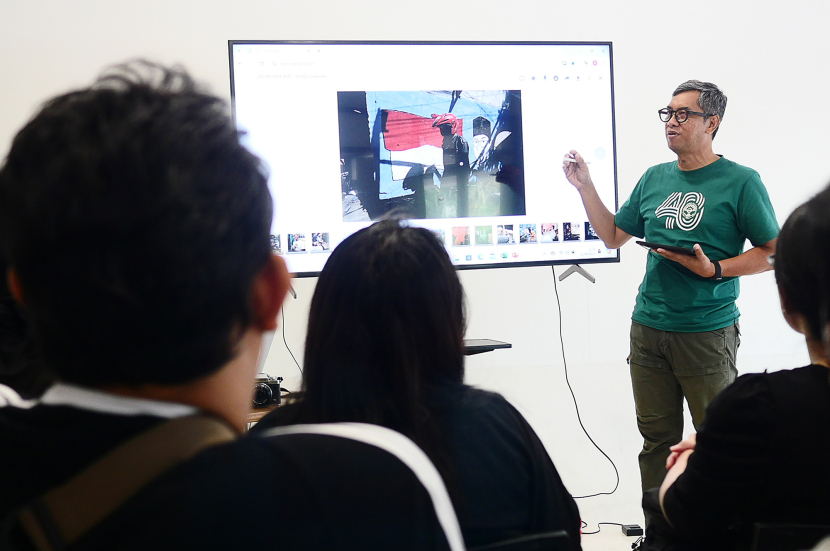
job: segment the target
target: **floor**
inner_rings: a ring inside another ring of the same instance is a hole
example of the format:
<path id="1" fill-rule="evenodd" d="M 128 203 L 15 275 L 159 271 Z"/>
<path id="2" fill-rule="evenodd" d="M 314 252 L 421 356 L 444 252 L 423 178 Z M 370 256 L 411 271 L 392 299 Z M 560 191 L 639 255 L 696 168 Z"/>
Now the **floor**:
<path id="1" fill-rule="evenodd" d="M 633 545 L 638 539 L 638 537 L 630 537 L 623 534 L 620 527 L 615 525 L 603 525 L 599 534 L 583 534 L 581 541 L 583 551 L 631 551 Z M 595 528 L 588 528 L 595 531 Z"/>

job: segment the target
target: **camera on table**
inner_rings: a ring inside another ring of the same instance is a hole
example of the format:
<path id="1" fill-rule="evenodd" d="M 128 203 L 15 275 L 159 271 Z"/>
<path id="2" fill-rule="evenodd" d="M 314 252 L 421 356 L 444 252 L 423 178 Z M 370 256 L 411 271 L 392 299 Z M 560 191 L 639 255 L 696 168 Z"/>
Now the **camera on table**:
<path id="1" fill-rule="evenodd" d="M 281 387 L 282 377 L 273 378 L 266 374 L 261 374 L 257 376 L 253 397 L 253 408 L 262 408 L 281 404 Z"/>

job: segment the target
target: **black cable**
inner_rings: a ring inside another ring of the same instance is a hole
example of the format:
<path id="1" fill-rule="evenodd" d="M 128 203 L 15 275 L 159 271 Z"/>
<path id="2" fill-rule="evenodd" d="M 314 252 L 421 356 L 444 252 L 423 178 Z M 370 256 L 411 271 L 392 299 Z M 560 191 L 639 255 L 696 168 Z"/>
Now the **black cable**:
<path id="1" fill-rule="evenodd" d="M 599 447 L 590 435 L 582 423 L 575 394 L 569 381 L 566 358 L 564 348 L 564 342 L 562 328 L 562 315 L 560 299 L 558 294 L 557 281 L 555 271 L 555 267 L 551 266 L 553 275 L 554 287 L 559 315 L 559 332 L 564 368 L 565 379 L 573 400 L 578 421 L 583 431 L 590 441 L 602 455 L 606 457 L 611 464 L 615 472 L 616 480 L 614 488 L 609 492 L 601 492 L 589 495 L 581 496 L 575 496 L 574 499 L 581 499 L 605 495 L 611 495 L 616 491 L 619 485 L 620 479 L 618 470 L 612 459 Z"/>
<path id="2" fill-rule="evenodd" d="M 597 530 L 592 532 L 588 532 L 582 531 L 580 535 L 591 535 L 600 533 L 601 530 L 600 525 L 614 525 L 622 527 L 623 526 L 621 523 L 609 522 L 598 522 L 597 525 Z M 588 527 L 588 523 L 583 520 L 582 523 L 582 528 Z"/>
<path id="3" fill-rule="evenodd" d="M 283 339 L 285 346 L 298 368 L 302 376 L 303 372 L 302 369 L 296 359 L 287 342 L 285 332 L 285 320 L 284 307 L 285 306 L 281 307 L 282 317 L 282 333 Z"/>

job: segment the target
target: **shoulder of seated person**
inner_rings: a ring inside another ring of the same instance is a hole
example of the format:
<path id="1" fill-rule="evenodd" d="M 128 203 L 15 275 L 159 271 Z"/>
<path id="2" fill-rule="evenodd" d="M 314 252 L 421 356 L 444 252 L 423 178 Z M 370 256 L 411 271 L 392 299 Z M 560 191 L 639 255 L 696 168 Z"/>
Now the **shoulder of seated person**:
<path id="1" fill-rule="evenodd" d="M 793 384 L 798 385 L 809 382 L 815 379 L 826 379 L 830 373 L 829 369 L 815 364 L 791 369 L 786 369 L 770 372 L 766 371 L 759 373 L 749 373 L 739 376 L 732 385 L 726 389 L 735 391 L 740 390 L 758 390 L 767 389 L 772 390 L 779 389 L 782 385 Z"/>
<path id="2" fill-rule="evenodd" d="M 478 388 L 464 384 L 451 384 L 447 385 L 439 385 L 432 387 L 427 390 L 428 393 L 442 402 L 449 402 L 454 404 L 461 403 L 468 406 L 482 406 L 490 404 L 496 401 L 506 401 L 501 395 L 495 392 Z"/>
<path id="3" fill-rule="evenodd" d="M 716 410 L 723 405 L 736 401 L 740 401 L 756 399 L 763 395 L 767 394 L 770 389 L 771 383 L 769 373 L 764 372 L 762 373 L 749 373 L 741 375 L 736 378 L 734 382 L 719 393 L 709 406 Z"/>
<path id="4" fill-rule="evenodd" d="M 792 393 L 807 394 L 819 393 L 823 395 L 830 391 L 830 385 L 828 385 L 828 377 L 830 377 L 830 369 L 821 365 L 812 364 L 807 366 L 793 369 L 786 369 L 769 373 L 757 374 L 763 377 L 764 382 L 768 385 L 769 391 L 782 396 L 788 396 Z"/>
<path id="5" fill-rule="evenodd" d="M 506 403 L 507 401 L 502 395 L 497 392 L 473 387 L 467 387 L 467 391 L 465 397 L 471 401 L 482 404 L 482 405 L 489 404 L 496 402 Z"/>
<path id="6" fill-rule="evenodd" d="M 791 397 L 795 395 L 803 395 L 808 403 L 815 403 L 807 397 L 818 393 L 827 393 L 830 385 L 815 383 L 819 381 L 826 383 L 828 375 L 828 369 L 821 366 L 809 365 L 809 366 L 772 372 L 750 373 L 739 376 L 734 383 L 721 392 L 710 405 L 710 409 L 717 414 L 722 410 L 733 412 L 738 403 L 741 410 L 748 408 L 770 414 L 775 404 L 791 404 L 787 407 L 793 406 Z"/>
<path id="7" fill-rule="evenodd" d="M 296 424 L 296 419 L 299 409 L 297 401 L 289 404 L 279 406 L 267 414 L 254 425 L 249 432 L 254 433 L 260 432 L 267 429 L 272 428 Z"/>

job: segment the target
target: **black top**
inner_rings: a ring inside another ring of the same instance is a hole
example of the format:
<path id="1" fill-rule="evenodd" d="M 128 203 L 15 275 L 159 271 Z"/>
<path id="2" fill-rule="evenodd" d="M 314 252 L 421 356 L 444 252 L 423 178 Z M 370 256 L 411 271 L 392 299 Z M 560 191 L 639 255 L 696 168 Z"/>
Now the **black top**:
<path id="1" fill-rule="evenodd" d="M 299 434 L 267 438 L 244 437 L 232 443 L 210 448 L 153 481 L 126 504 L 76 543 L 71 549 L 380 549 L 449 549 L 428 493 L 412 471 L 393 455 L 371 445 L 332 436 Z M 85 411 L 67 407 L 41 405 L 29 410 L 10 407 L 0 408 L 0 515 L 5 517 L 10 510 L 60 484 L 108 450 L 161 420 L 150 416 L 123 416 Z"/>
<path id="2" fill-rule="evenodd" d="M 563 529 L 569 533 L 570 550 L 580 550 L 580 518 L 576 504 L 562 482 L 545 448 L 531 427 L 518 411 L 500 395 L 463 385 L 441 387 L 430 394 L 435 421 L 445 438 L 450 458 L 448 488 L 459 488 L 452 497 L 467 547 L 480 545 L 528 534 Z M 268 427 L 295 424 L 298 408 L 296 404 L 288 404 L 270 413 L 255 426 L 253 432 Z M 441 469 L 443 475 L 448 478 L 447 468 Z"/>
<path id="3" fill-rule="evenodd" d="M 742 375 L 709 405 L 706 419 L 699 431 L 695 450 L 689 458 L 687 469 L 668 490 L 664 502 L 667 517 L 679 532 L 686 535 L 705 534 L 709 541 L 721 539 L 718 534 L 731 525 L 739 527 L 735 537 L 745 537 L 741 529 L 755 522 L 794 522 L 804 524 L 827 524 L 830 517 L 830 472 L 825 463 L 830 454 L 830 369 L 816 364 L 801 368 L 770 373 Z"/>

